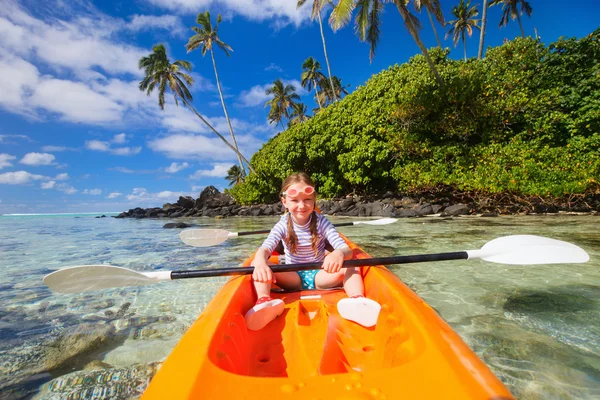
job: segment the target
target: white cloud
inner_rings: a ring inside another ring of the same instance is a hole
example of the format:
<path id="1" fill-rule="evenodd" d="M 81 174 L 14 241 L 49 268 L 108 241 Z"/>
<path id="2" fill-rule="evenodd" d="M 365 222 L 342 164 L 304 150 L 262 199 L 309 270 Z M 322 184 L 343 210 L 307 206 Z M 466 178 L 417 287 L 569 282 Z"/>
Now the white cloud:
<path id="1" fill-rule="evenodd" d="M 83 190 L 82 194 L 91 195 L 101 195 L 102 191 L 103 190 L 99 189 L 95 188 L 97 189 L 84 189 L 84 192 Z"/>
<path id="2" fill-rule="evenodd" d="M 44 145 L 46 146 L 42 146 L 42 151 L 47 152 L 56 152 L 73 151 L 77 151 L 77 149 L 64 146 Z"/>
<path id="3" fill-rule="evenodd" d="M 172 163 L 171 164 L 169 167 L 165 168 L 165 172 L 170 173 L 176 173 L 180 171 L 189 167 L 190 166 L 187 162 L 179 163 L 174 163 L 176 162 Z"/>
<path id="4" fill-rule="evenodd" d="M 12 135 L 8 134 L 10 135 L 0 135 L 0 143 L 11 144 L 18 144 L 19 139 L 20 140 L 24 140 L 29 142 L 33 142 L 32 141 L 28 136 L 24 135 Z"/>
<path id="5" fill-rule="evenodd" d="M 210 170 L 198 170 L 193 174 L 188 177 L 191 179 L 199 179 L 202 177 L 216 177 L 223 178 L 227 175 L 227 171 L 231 168 L 233 164 L 229 163 L 216 163 L 218 164 L 213 164 L 213 168 Z"/>
<path id="6" fill-rule="evenodd" d="M 41 189 L 51 189 L 55 187 L 56 183 L 54 180 L 53 180 L 46 182 L 42 182 L 41 185 Z"/>
<path id="7" fill-rule="evenodd" d="M 272 63 L 264 69 L 266 70 L 264 71 L 273 71 L 271 70 L 278 72 L 283 72 L 283 70 L 281 67 L 274 63 Z"/>
<path id="8" fill-rule="evenodd" d="M 63 120 L 74 122 L 99 123 L 116 122 L 121 121 L 121 115 L 124 107 L 111 99 L 94 91 L 83 83 L 57 79 L 46 79 L 39 82 L 35 89 L 35 93 L 29 100 L 30 104 L 59 114 Z"/>
<path id="9" fill-rule="evenodd" d="M 126 196 L 126 199 L 138 203 L 143 203 L 162 202 L 167 201 L 176 202 L 180 196 L 190 196 L 190 193 L 182 192 L 162 191 L 157 193 L 153 193 L 149 192 L 144 188 L 134 188 L 131 194 Z"/>
<path id="10" fill-rule="evenodd" d="M 16 157 L 9 154 L 4 153 L 0 153 L 0 169 L 7 167 L 9 167 L 13 165 L 10 161 L 16 159 Z"/>
<path id="11" fill-rule="evenodd" d="M 42 111 L 49 111 L 65 121 L 104 125 L 146 121 L 158 108 L 155 97 L 148 97 L 138 89 L 138 82 L 143 73 L 138 68 L 138 59 L 149 54 L 151 49 L 131 46 L 117 40 L 118 32 L 138 31 L 145 26 L 151 29 L 167 29 L 172 32 L 184 29 L 176 16 L 151 16 L 135 15 L 130 22 L 105 15 L 86 3 L 61 3 L 59 7 L 54 3 L 35 6 L 40 14 L 48 17 L 43 20 L 32 16 L 15 1 L 3 1 L 0 13 L 0 106 L 12 112 L 25 115 L 35 119 L 44 119 Z M 200 75 L 195 74 L 200 82 L 200 86 L 209 86 Z M 121 75 L 130 76 L 123 80 L 116 77 Z M 75 12 L 71 9 L 81 5 Z M 43 69 L 43 76 L 38 68 Z M 113 75 L 109 80 L 106 75 Z"/>
<path id="12" fill-rule="evenodd" d="M 107 142 L 105 142 L 97 140 L 89 140 L 91 141 L 86 141 L 85 145 L 87 149 L 91 150 L 98 151 L 106 152 L 110 150 L 110 144 Z"/>
<path id="13" fill-rule="evenodd" d="M 110 74 L 127 73 L 141 76 L 137 63 L 140 57 L 146 55 L 144 49 L 112 41 L 115 33 L 122 29 L 126 29 L 128 25 L 125 21 L 108 17 L 99 12 L 91 13 L 87 16 L 80 14 L 70 20 L 61 19 L 53 14 L 45 21 L 31 16 L 14 1 L 3 2 L 3 6 L 0 12 L 0 34 L 3 38 L 3 46 L 15 54 L 25 57 L 34 56 L 51 65 L 75 71 L 84 71 L 99 67 Z"/>
<path id="14" fill-rule="evenodd" d="M 58 174 L 54 179 L 59 181 L 66 180 L 69 178 L 68 174 L 66 173 L 60 173 L 62 174 Z"/>
<path id="15" fill-rule="evenodd" d="M 71 195 L 76 193 L 78 191 L 73 187 L 65 183 L 60 183 L 55 185 L 56 190 L 58 190 L 63 192 L 66 194 Z"/>
<path id="16" fill-rule="evenodd" d="M 114 155 L 126 156 L 135 155 L 140 153 L 142 149 L 141 147 L 122 147 L 116 148 L 112 147 L 113 142 L 114 143 L 122 144 L 126 142 L 126 135 L 122 133 L 122 134 L 115 135 L 111 141 L 104 141 L 94 140 L 86 141 L 85 144 L 86 148 L 90 150 L 104 152 L 108 152 Z"/>
<path id="17" fill-rule="evenodd" d="M 0 184 L 11 184 L 16 185 L 27 184 L 35 180 L 44 180 L 48 178 L 41 175 L 34 174 L 24 171 L 17 171 L 15 172 L 9 172 L 0 174 Z"/>
<path id="18" fill-rule="evenodd" d="M 143 148 L 139 147 L 124 147 L 122 148 L 116 148 L 111 150 L 111 153 L 115 155 L 127 156 L 139 154 Z"/>
<path id="19" fill-rule="evenodd" d="M 55 160 L 55 156 L 51 154 L 47 153 L 42 153 L 32 152 L 26 154 L 19 162 L 26 165 L 34 166 L 47 165 L 52 165 Z"/>
<path id="20" fill-rule="evenodd" d="M 126 135 L 125 133 L 121 133 L 114 136 L 112 140 L 112 143 L 118 144 L 122 144 L 126 143 Z"/>
<path id="21" fill-rule="evenodd" d="M 240 15 L 250 20 L 257 21 L 273 20 L 276 27 L 281 27 L 290 24 L 299 25 L 310 18 L 311 6 L 307 5 L 298 9 L 296 8 L 297 0 L 146 0 L 149 2 L 158 6 L 177 12 L 182 12 L 190 14 L 196 14 L 198 10 L 209 9 L 217 6 L 225 9 L 224 14 Z"/>
<path id="22" fill-rule="evenodd" d="M 208 138 L 204 136 L 194 135 L 175 134 L 173 135 L 153 140 L 148 143 L 149 147 L 156 152 L 165 153 L 168 157 L 178 159 L 212 159 L 210 160 L 236 159 L 236 155 L 232 150 L 225 146 L 219 138 Z"/>
<path id="23" fill-rule="evenodd" d="M 236 103 L 236 105 L 243 107 L 252 107 L 259 106 L 264 107 L 265 103 L 272 98 L 272 95 L 267 95 L 266 91 L 273 86 L 273 82 L 262 85 L 257 85 L 246 91 L 242 91 Z M 296 93 L 301 96 L 307 93 L 302 87 L 300 81 L 296 80 L 283 80 L 283 85 L 293 85 L 296 89 Z"/>
<path id="24" fill-rule="evenodd" d="M 109 194 L 106 198 L 111 199 L 117 198 L 123 195 L 122 194 L 122 193 L 117 192 L 113 192 Z"/>
<path id="25" fill-rule="evenodd" d="M 29 108 L 25 103 L 37 85 L 39 78 L 39 71 L 34 65 L 22 59 L 3 55 L 0 59 L 0 104 L 13 112 L 22 113 L 26 113 L 24 108 Z M 3 36 L 0 29 L 0 37 L 4 37 Z"/>
<path id="26" fill-rule="evenodd" d="M 244 107 L 248 107 L 263 106 L 269 100 L 271 96 L 267 95 L 266 90 L 273 85 L 271 84 L 267 84 L 263 85 L 257 85 L 246 91 L 242 91 L 236 103 L 238 105 Z"/>
<path id="27" fill-rule="evenodd" d="M 179 17 L 172 15 L 163 15 L 159 16 L 145 15 L 133 15 L 130 22 L 126 26 L 127 29 L 137 32 L 155 29 L 161 29 L 166 30 L 174 34 L 183 34 L 186 30 Z"/>
<path id="28" fill-rule="evenodd" d="M 115 170 L 122 173 L 131 174 L 135 173 L 135 171 L 124 167 L 115 167 L 110 170 Z"/>

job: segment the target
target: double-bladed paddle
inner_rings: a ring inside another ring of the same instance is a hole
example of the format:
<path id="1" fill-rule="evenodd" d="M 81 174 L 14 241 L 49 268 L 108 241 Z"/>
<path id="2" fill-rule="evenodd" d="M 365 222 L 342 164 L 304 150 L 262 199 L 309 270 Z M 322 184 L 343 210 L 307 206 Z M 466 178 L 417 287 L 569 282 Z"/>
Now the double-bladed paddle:
<path id="1" fill-rule="evenodd" d="M 568 242 L 532 235 L 514 235 L 497 238 L 485 244 L 481 249 L 456 252 L 346 260 L 342 267 L 385 265 L 465 259 L 481 259 L 485 261 L 504 264 L 520 265 L 581 263 L 589 261 L 589 255 L 581 248 Z M 64 293 L 76 293 L 109 288 L 153 284 L 161 281 L 178 279 L 252 274 L 254 267 L 241 267 L 180 271 L 140 272 L 120 267 L 105 265 L 84 265 L 60 269 L 46 276 L 43 281 L 52 290 Z M 274 272 L 295 271 L 321 268 L 321 263 L 305 263 L 301 264 L 275 265 L 270 267 Z"/>
<path id="2" fill-rule="evenodd" d="M 259 234 L 268 234 L 271 230 L 262 230 L 242 232 L 231 232 L 221 229 L 189 229 L 181 232 L 180 235 L 181 240 L 188 245 L 196 247 L 206 247 L 221 244 L 231 237 L 243 236 Z M 370 220 L 349 222 L 334 224 L 335 227 L 349 226 L 362 224 L 369 225 L 385 225 L 393 223 L 398 220 L 395 218 L 384 218 L 376 220 Z"/>

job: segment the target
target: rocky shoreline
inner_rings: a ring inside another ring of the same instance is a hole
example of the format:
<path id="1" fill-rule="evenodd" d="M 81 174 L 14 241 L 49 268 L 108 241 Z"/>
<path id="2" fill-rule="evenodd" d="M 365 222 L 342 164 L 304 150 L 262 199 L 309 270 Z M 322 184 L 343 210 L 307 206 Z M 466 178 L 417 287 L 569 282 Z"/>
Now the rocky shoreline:
<path id="1" fill-rule="evenodd" d="M 398 218 L 419 217 L 431 215 L 450 216 L 471 215 L 492 216 L 518 214 L 547 214 L 570 213 L 600 215 L 600 194 L 589 194 L 573 195 L 558 199 L 546 199 L 538 196 L 526 197 L 502 194 L 485 196 L 470 192 L 458 193 L 442 189 L 403 194 L 389 192 L 382 196 L 372 198 L 361 196 L 348 196 L 344 198 L 317 201 L 318 207 L 325 214 L 329 215 L 359 217 L 394 217 Z M 214 186 L 208 186 L 202 191 L 197 199 L 189 196 L 181 196 L 176 203 L 165 203 L 163 207 L 147 208 L 133 208 L 113 218 L 173 218 L 196 217 L 271 216 L 282 214 L 283 210 L 281 203 L 244 206 L 236 203 L 235 199 L 226 193 L 220 193 Z"/>

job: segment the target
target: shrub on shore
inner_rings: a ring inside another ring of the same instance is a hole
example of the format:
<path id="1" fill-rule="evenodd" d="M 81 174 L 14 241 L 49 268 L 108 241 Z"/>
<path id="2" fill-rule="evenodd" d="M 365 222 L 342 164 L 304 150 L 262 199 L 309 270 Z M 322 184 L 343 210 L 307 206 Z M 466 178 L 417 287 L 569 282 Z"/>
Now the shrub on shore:
<path id="1" fill-rule="evenodd" d="M 462 190 L 493 194 L 503 192 L 533 196 L 561 196 L 574 193 L 598 192 L 600 170 L 600 34 L 599 28 L 582 39 L 561 39 L 547 47 L 532 38 L 517 38 L 487 52 L 486 59 L 459 61 L 448 59 L 448 50 L 432 49 L 430 53 L 444 80 L 443 90 L 437 85 L 422 55 L 417 55 L 404 64 L 393 66 L 372 77 L 364 86 L 318 113 L 306 122 L 294 125 L 270 140 L 251 159 L 257 173 L 250 175 L 245 183 L 236 185 L 230 192 L 239 203 L 246 204 L 271 201 L 276 197 L 283 178 L 293 171 L 307 171 L 317 181 L 321 196 L 332 197 L 352 193 L 368 194 L 446 186 Z"/>

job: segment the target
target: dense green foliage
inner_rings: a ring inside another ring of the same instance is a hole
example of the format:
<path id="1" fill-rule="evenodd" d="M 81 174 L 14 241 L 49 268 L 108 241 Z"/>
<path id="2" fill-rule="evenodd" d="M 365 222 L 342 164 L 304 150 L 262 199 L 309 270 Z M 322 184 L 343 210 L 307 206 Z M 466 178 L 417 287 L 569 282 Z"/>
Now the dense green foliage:
<path id="1" fill-rule="evenodd" d="M 251 160 L 257 174 L 251 174 L 244 184 L 236 185 L 231 192 L 241 203 L 252 203 L 272 200 L 277 195 L 282 178 L 295 171 L 307 171 L 317 182 L 321 196 L 331 197 L 350 193 L 370 193 L 424 189 L 442 185 L 488 193 L 508 192 L 529 195 L 553 196 L 597 190 L 600 171 L 600 28 L 586 37 L 579 39 L 561 39 L 548 47 L 531 38 L 518 38 L 499 47 L 489 49 L 484 60 L 457 61 L 449 59 L 447 50 L 431 49 L 430 54 L 444 81 L 444 89 L 439 89 L 423 56 L 417 55 L 406 64 L 394 66 L 372 77 L 364 86 L 318 113 L 308 121 L 294 125 L 270 140 Z"/>

